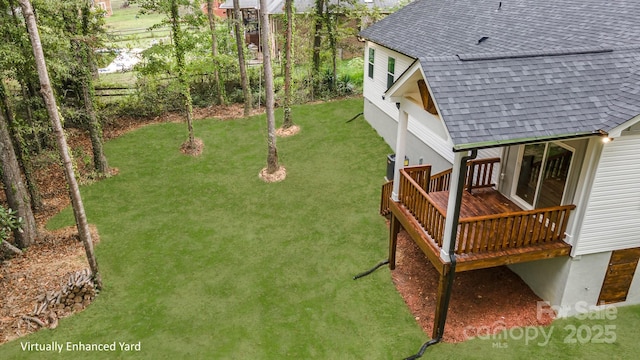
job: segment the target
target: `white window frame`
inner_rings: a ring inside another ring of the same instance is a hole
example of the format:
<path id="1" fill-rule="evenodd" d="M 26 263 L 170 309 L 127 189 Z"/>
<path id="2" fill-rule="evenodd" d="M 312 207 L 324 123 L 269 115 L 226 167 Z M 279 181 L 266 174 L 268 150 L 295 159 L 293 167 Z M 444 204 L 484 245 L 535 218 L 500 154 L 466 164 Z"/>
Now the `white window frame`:
<path id="1" fill-rule="evenodd" d="M 374 72 L 375 52 L 375 48 L 370 47 L 368 53 L 368 72 L 367 74 L 370 79 L 374 79 Z"/>
<path id="2" fill-rule="evenodd" d="M 549 144 L 553 144 L 561 147 L 567 150 L 571 151 L 572 155 L 567 174 L 567 178 L 565 184 L 561 201 L 561 205 L 566 204 L 567 191 L 567 185 L 569 184 L 574 164 L 575 154 L 575 149 L 572 147 L 561 142 L 551 141 L 553 142 L 544 142 L 545 148 L 543 153 L 542 164 L 536 185 L 534 198 L 532 202 L 533 206 L 516 194 L 524 152 L 525 147 L 528 145 L 542 144 L 540 143 L 535 143 L 520 145 L 518 149 L 517 161 L 515 166 L 513 179 L 511 189 L 511 198 L 517 205 L 526 210 L 533 210 L 538 201 L 541 182 L 542 182 L 544 172 L 546 165 L 547 155 Z"/>
<path id="3" fill-rule="evenodd" d="M 395 80 L 395 69 L 396 59 L 393 57 L 389 56 L 388 58 L 387 65 L 387 84 L 386 82 L 387 88 L 390 88 L 393 83 Z M 389 66 L 392 61 L 393 63 L 393 72 L 390 72 Z M 390 80 L 391 77 L 391 82 Z"/>

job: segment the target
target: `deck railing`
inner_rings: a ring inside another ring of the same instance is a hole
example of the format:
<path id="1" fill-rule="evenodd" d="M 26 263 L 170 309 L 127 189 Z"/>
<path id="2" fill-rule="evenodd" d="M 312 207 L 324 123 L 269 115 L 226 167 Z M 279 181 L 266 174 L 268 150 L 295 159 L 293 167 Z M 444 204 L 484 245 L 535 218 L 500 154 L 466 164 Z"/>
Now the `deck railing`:
<path id="1" fill-rule="evenodd" d="M 444 231 L 446 211 L 438 207 L 432 200 L 423 186 L 430 177 L 419 176 L 419 180 L 422 184 L 415 180 L 410 172 L 412 170 L 402 169 L 400 172 L 400 189 L 399 200 L 412 214 L 421 226 L 439 246 L 442 246 L 442 242 Z"/>
<path id="2" fill-rule="evenodd" d="M 444 191 L 448 191 L 449 189 L 452 171 L 452 169 L 448 169 L 432 176 L 431 177 L 429 187 L 429 192 Z"/>
<path id="3" fill-rule="evenodd" d="M 384 216 L 388 215 L 390 212 L 389 204 L 391 200 L 391 198 L 393 187 L 393 180 L 390 180 L 383 184 L 381 194 L 380 213 L 383 217 Z"/>
<path id="4" fill-rule="evenodd" d="M 417 185 L 427 193 L 441 191 L 448 191 L 450 187 L 452 169 L 448 169 L 436 174 L 431 175 L 431 165 L 418 165 L 416 166 L 409 166 L 402 169 L 408 176 L 414 180 Z M 468 190 L 493 186 L 492 180 L 496 162 L 498 164 L 501 158 L 487 158 L 489 159 L 470 160 L 468 164 L 467 178 L 465 188 Z M 380 214 L 386 216 L 389 212 L 389 199 L 392 193 L 393 181 L 389 181 L 382 185 L 381 197 Z"/>
<path id="5" fill-rule="evenodd" d="M 456 246 L 456 254 L 485 253 L 559 242 L 564 239 L 570 213 L 576 205 L 568 205 L 525 211 L 511 212 L 460 219 L 457 235 Z M 399 201 L 412 215 L 422 228 L 438 246 L 442 247 L 446 217 L 446 208 L 441 208 L 432 199 L 428 191 L 441 191 L 446 189 L 445 185 L 450 174 L 443 172 L 430 177 L 430 166 L 401 168 L 400 174 Z M 475 188 L 490 186 L 494 161 L 486 160 L 473 165 L 478 170 L 471 183 Z M 389 211 L 389 205 L 393 182 L 389 181 L 383 187 L 381 213 Z"/>
<path id="6" fill-rule="evenodd" d="M 430 191 L 428 186 L 431 178 L 431 165 L 418 165 L 416 166 L 409 166 L 402 169 L 409 176 L 418 184 L 420 188 L 428 192 Z"/>
<path id="7" fill-rule="evenodd" d="M 565 233 L 571 210 L 575 209 L 575 205 L 566 205 L 547 208 L 469 218 L 459 220 L 458 236 L 456 250 L 456 254 L 479 253 L 497 251 L 558 242 L 564 239 Z"/>
<path id="8" fill-rule="evenodd" d="M 500 163 L 500 158 L 488 158 L 484 159 L 471 160 L 467 163 L 468 167 L 465 186 L 468 191 L 479 188 L 491 187 L 495 185 L 492 181 L 495 164 Z"/>

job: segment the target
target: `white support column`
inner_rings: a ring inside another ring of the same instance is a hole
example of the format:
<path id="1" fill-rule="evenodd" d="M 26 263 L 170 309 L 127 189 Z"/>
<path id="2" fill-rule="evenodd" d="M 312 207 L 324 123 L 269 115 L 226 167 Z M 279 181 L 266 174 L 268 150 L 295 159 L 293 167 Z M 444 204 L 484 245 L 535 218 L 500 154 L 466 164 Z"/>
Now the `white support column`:
<path id="1" fill-rule="evenodd" d="M 447 262 L 449 261 L 449 249 L 451 241 L 452 233 L 457 230 L 452 228 L 454 220 L 453 215 L 456 202 L 459 176 L 461 164 L 463 157 L 468 156 L 467 152 L 456 152 L 453 165 L 449 189 L 449 194 L 447 208 L 447 216 L 445 222 L 445 226 L 443 238 L 443 244 L 441 248 L 440 257 Z"/>
<path id="2" fill-rule="evenodd" d="M 402 105 L 399 110 L 399 117 L 398 122 L 395 155 L 395 165 L 393 182 L 392 199 L 394 201 L 399 201 L 400 172 L 400 171 L 404 166 L 404 160 L 406 152 L 406 142 L 408 127 L 408 113 L 403 110 Z"/>

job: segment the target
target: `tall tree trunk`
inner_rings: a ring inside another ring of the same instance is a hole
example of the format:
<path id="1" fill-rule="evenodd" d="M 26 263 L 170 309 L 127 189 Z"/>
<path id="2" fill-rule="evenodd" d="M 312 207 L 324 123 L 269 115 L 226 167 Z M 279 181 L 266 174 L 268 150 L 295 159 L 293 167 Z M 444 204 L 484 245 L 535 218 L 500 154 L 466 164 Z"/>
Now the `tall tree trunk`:
<path id="1" fill-rule="evenodd" d="M 217 47 L 216 24 L 216 16 L 214 13 L 214 7 L 215 5 L 213 0 L 207 0 L 207 8 L 208 20 L 211 33 L 212 47 L 212 60 L 214 64 L 214 86 L 216 87 L 218 94 L 218 101 L 220 105 L 225 105 L 225 99 L 224 88 L 220 80 L 219 71 L 218 52 Z"/>
<path id="2" fill-rule="evenodd" d="M 81 83 L 83 100 L 85 109 L 89 122 L 89 133 L 92 146 L 94 165 L 94 169 L 100 174 L 104 176 L 109 175 L 109 168 L 107 159 L 104 153 L 103 147 L 102 128 L 95 113 L 92 93 L 93 93 L 91 84 L 88 82 L 91 80 L 84 76 Z M 84 74 L 89 76 L 91 74 Z"/>
<path id="3" fill-rule="evenodd" d="M 315 27 L 313 45 L 313 53 L 312 57 L 313 67 L 313 74 L 315 80 L 320 70 L 321 59 L 320 61 L 321 41 L 321 34 L 324 16 L 324 0 L 315 0 L 315 12 L 314 21 Z"/>
<path id="4" fill-rule="evenodd" d="M 93 279 L 98 289 L 102 288 L 102 283 L 101 276 L 98 270 L 98 264 L 94 254 L 93 245 L 85 211 L 78 184 L 76 180 L 72 163 L 56 102 L 51 85 L 34 14 L 30 0 L 19 0 L 28 30 L 30 39 L 32 46 L 41 87 L 41 91 L 45 100 L 47 111 L 51 121 L 61 157 L 65 175 L 69 188 L 70 195 L 76 223 L 80 238 L 83 243 L 90 268 L 92 272 Z"/>
<path id="5" fill-rule="evenodd" d="M 20 82 L 23 100 L 26 104 L 25 108 L 26 112 L 27 123 L 30 127 L 32 136 L 32 140 L 35 145 L 37 154 L 42 153 L 42 146 L 43 141 L 41 140 L 40 133 L 37 128 L 35 122 L 31 102 L 37 99 L 30 91 L 28 86 L 22 81 Z"/>
<path id="6" fill-rule="evenodd" d="M 39 190 L 37 184 L 33 178 L 32 168 L 29 153 L 26 145 L 21 143 L 20 139 L 22 139 L 21 135 L 17 133 L 16 127 L 14 123 L 14 114 L 12 110 L 12 105 L 2 80 L 0 80 L 0 97 L 2 100 L 2 105 L 7 123 L 11 139 L 15 147 L 15 153 L 22 172 L 24 175 L 31 202 L 31 207 L 33 211 L 39 211 L 43 205 Z"/>
<path id="7" fill-rule="evenodd" d="M 188 148 L 195 149 L 195 140 L 193 126 L 193 115 L 192 100 L 188 81 L 186 71 L 184 43 L 182 37 L 182 32 L 180 24 L 179 8 L 176 0 L 171 0 L 171 10 L 170 8 L 171 18 L 172 32 L 174 44 L 174 51 L 178 72 L 178 80 L 180 85 L 183 98 L 184 109 L 186 113 L 186 117 L 188 130 Z"/>
<path id="8" fill-rule="evenodd" d="M 292 78 L 291 74 L 292 64 L 293 34 L 293 0 L 285 0 L 286 27 L 285 46 L 284 71 L 284 100 L 283 109 L 284 115 L 283 128 L 285 129 L 290 128 L 293 124 L 291 109 L 291 86 Z"/>
<path id="9" fill-rule="evenodd" d="M 263 60 L 266 101 L 265 100 L 268 135 L 267 144 L 268 142 L 267 169 L 267 173 L 272 174 L 276 172 L 279 168 L 278 161 L 278 157 L 276 143 L 274 104 L 274 95 L 273 74 L 271 60 L 271 52 L 270 47 L 266 44 L 269 44 L 268 15 L 267 11 L 261 11 L 262 21 L 261 42 L 263 45 Z M 260 9 L 267 9 L 267 0 L 260 0 Z"/>
<path id="10" fill-rule="evenodd" d="M 8 129 L 8 124 L 2 112 L 0 112 L 0 161 L 2 165 L 2 178 L 6 196 L 9 207 L 17 212 L 17 216 L 23 218 L 22 231 L 14 230 L 14 237 L 19 248 L 25 248 L 31 245 L 38 237 L 36 222 L 31 207 L 31 202 L 29 194 L 22 180 L 22 176 Z"/>
<path id="11" fill-rule="evenodd" d="M 336 20 L 334 16 L 328 9 L 325 14 L 325 19 L 330 48 L 332 56 L 332 78 L 330 84 L 330 90 L 334 92 L 336 88 L 337 66 L 337 52 L 336 31 L 337 31 L 335 22 Z"/>
<path id="12" fill-rule="evenodd" d="M 16 69 L 18 73 L 17 79 L 20 84 L 22 92 L 23 102 L 25 105 L 27 120 L 32 133 L 33 141 L 36 147 L 37 154 L 42 153 L 42 147 L 44 142 L 40 135 L 40 133 L 35 124 L 35 118 L 33 112 L 34 102 L 39 101 L 37 93 L 33 88 L 33 83 L 31 80 L 32 70 L 29 65 L 23 64 L 21 69 Z M 19 15 L 16 10 L 17 5 L 14 0 L 9 0 L 13 22 L 16 27 L 22 27 L 21 21 L 18 19 Z M 30 58 L 31 51 L 20 38 L 17 42 L 24 58 L 26 59 Z M 24 28 L 28 31 L 25 23 Z M 31 201 L 35 201 L 33 197 Z M 11 121 L 12 117 L 8 120 Z"/>
<path id="13" fill-rule="evenodd" d="M 252 98 L 249 86 L 249 82 L 247 74 L 244 53 L 244 43 L 243 28 L 239 4 L 239 0 L 233 0 L 234 12 L 234 29 L 237 48 L 241 83 L 244 99 L 244 116 L 246 117 L 250 115 L 250 110 L 252 106 Z"/>
<path id="14" fill-rule="evenodd" d="M 104 153 L 103 142 L 103 137 L 101 125 L 96 115 L 94 107 L 94 97 L 93 76 L 92 69 L 96 67 L 93 55 L 93 51 L 85 39 L 89 36 L 89 30 L 90 0 L 85 0 L 82 7 L 82 34 L 86 42 L 77 42 L 78 55 L 81 61 L 81 84 L 83 101 L 87 117 L 89 121 L 89 131 L 92 147 L 94 164 L 94 168 L 100 175 L 109 175 L 109 170 L 108 162 Z"/>

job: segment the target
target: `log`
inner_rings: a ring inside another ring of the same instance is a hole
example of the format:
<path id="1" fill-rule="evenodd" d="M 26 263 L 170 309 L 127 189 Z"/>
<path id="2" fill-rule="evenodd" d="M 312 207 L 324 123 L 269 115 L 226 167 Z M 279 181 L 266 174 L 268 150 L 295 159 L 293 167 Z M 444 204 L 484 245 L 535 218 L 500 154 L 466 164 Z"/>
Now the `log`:
<path id="1" fill-rule="evenodd" d="M 57 328 L 58 324 L 58 319 L 57 315 L 54 312 L 50 312 L 48 317 L 49 321 L 49 327 L 50 329 L 54 329 Z"/>
<path id="2" fill-rule="evenodd" d="M 38 309 L 38 310 L 35 314 L 35 315 L 39 315 L 40 314 L 47 308 L 48 304 L 47 302 L 43 302 Z"/>
<path id="3" fill-rule="evenodd" d="M 13 254 L 17 256 L 22 256 L 23 254 L 22 250 L 14 246 L 6 241 L 1 241 L 0 239 L 0 248 L 5 251 L 9 253 Z"/>
<path id="4" fill-rule="evenodd" d="M 35 323 L 41 327 L 45 327 L 45 325 L 41 320 L 37 318 L 24 315 L 23 314 L 22 319 Z"/>

